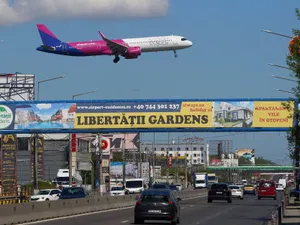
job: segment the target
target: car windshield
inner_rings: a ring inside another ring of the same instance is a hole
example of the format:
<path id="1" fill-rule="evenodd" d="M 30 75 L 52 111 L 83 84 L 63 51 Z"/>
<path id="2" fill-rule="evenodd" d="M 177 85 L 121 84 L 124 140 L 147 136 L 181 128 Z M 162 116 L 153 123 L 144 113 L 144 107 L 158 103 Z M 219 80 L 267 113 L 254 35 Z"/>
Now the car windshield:
<path id="1" fill-rule="evenodd" d="M 84 190 L 81 188 L 65 188 L 64 190 L 63 188 L 62 195 L 82 195 L 84 194 Z"/>
<path id="2" fill-rule="evenodd" d="M 146 194 L 142 196 L 142 202 L 168 202 L 169 200 L 168 195 L 164 194 L 158 194 L 152 193 L 154 194 Z"/>
<path id="3" fill-rule="evenodd" d="M 240 186 L 230 186 L 231 189 L 240 189 Z"/>
<path id="4" fill-rule="evenodd" d="M 123 190 L 123 187 L 113 187 L 112 186 L 111 191 L 118 191 Z"/>
<path id="5" fill-rule="evenodd" d="M 50 191 L 51 190 L 40 190 L 37 195 L 48 195 Z"/>
<path id="6" fill-rule="evenodd" d="M 205 181 L 203 180 L 197 180 L 196 183 L 199 184 L 201 183 L 205 183 Z"/>
<path id="7" fill-rule="evenodd" d="M 143 187 L 143 182 L 141 181 L 126 181 L 126 187 L 129 188 L 139 188 Z"/>
<path id="8" fill-rule="evenodd" d="M 260 187 L 264 188 L 268 188 L 273 187 L 275 186 L 273 182 L 264 182 L 260 184 Z"/>
<path id="9" fill-rule="evenodd" d="M 56 178 L 57 182 L 69 182 L 69 177 L 58 177 Z"/>
<path id="10" fill-rule="evenodd" d="M 154 184 L 152 188 L 159 189 L 163 189 L 168 188 L 167 185 L 163 184 Z"/>
<path id="11" fill-rule="evenodd" d="M 276 187 L 283 187 L 283 185 L 281 184 L 276 184 Z"/>
<path id="12" fill-rule="evenodd" d="M 212 190 L 219 189 L 227 189 L 227 185 L 225 184 L 213 184 L 211 188 Z"/>

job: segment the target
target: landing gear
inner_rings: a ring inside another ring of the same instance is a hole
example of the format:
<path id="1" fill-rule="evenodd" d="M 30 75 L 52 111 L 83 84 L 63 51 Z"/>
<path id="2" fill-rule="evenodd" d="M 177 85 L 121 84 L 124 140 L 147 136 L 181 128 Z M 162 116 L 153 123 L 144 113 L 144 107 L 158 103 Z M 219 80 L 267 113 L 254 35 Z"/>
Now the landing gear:
<path id="1" fill-rule="evenodd" d="M 178 58 L 178 55 L 175 49 L 174 52 L 174 57 L 177 58 Z"/>
<path id="2" fill-rule="evenodd" d="M 113 61 L 114 63 L 118 63 L 120 61 L 120 57 L 119 56 L 115 56 L 114 60 Z"/>

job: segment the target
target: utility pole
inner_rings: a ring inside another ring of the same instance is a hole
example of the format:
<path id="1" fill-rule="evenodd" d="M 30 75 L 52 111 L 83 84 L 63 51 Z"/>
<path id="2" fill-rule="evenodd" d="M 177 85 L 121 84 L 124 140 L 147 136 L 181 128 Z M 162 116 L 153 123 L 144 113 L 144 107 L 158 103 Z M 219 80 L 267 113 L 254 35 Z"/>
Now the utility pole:
<path id="1" fill-rule="evenodd" d="M 69 135 L 69 187 L 73 186 L 72 185 L 73 179 L 72 180 L 73 174 L 72 172 L 73 170 L 72 166 L 73 168 L 72 161 L 73 160 L 72 153 L 72 136 L 70 132 Z"/>
<path id="2" fill-rule="evenodd" d="M 169 183 L 169 156 L 170 142 L 170 132 L 168 132 L 168 144 L 167 151 L 167 155 L 166 159 L 168 160 L 166 160 L 167 164 L 167 183 Z"/>
<path id="3" fill-rule="evenodd" d="M 176 183 L 178 183 L 178 174 L 179 176 L 178 167 L 179 167 L 178 162 L 179 162 L 178 157 L 178 151 L 180 144 L 180 138 L 178 137 L 177 149 L 176 154 L 177 152 L 176 157 Z"/>
<path id="4" fill-rule="evenodd" d="M 124 137 L 122 145 L 122 172 L 123 176 L 122 174 L 123 180 L 123 185 L 125 185 L 126 168 L 125 163 L 125 135 L 124 133 Z"/>
<path id="5" fill-rule="evenodd" d="M 139 156 L 140 170 L 140 178 L 142 178 L 142 147 L 141 138 L 141 134 L 140 132 L 139 146 Z"/>
<path id="6" fill-rule="evenodd" d="M 102 141 L 101 134 L 99 134 L 99 153 L 97 155 L 97 163 L 99 170 L 98 169 L 100 184 L 100 192 L 102 196 L 102 188 L 101 188 L 103 185 L 105 183 L 103 178 L 102 163 L 103 156 L 102 151 Z"/>
<path id="7" fill-rule="evenodd" d="M 299 134 L 300 136 L 299 127 L 299 114 L 300 113 L 296 112 L 296 116 L 295 133 L 295 157 L 295 174 L 296 188 L 296 192 L 299 191 L 299 162 L 300 144 L 300 139 Z"/>
<path id="8" fill-rule="evenodd" d="M 35 134 L 34 137 L 34 189 L 37 190 L 39 189 L 38 182 L 38 134 Z"/>

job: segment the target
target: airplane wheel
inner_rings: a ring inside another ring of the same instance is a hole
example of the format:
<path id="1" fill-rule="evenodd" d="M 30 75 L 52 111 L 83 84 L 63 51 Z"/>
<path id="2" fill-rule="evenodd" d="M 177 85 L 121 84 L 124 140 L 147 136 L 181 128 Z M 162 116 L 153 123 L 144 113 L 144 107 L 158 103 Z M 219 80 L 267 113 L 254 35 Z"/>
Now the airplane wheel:
<path id="1" fill-rule="evenodd" d="M 118 58 L 117 56 L 113 61 L 114 63 L 118 63 L 120 60 L 119 56 Z"/>
<path id="2" fill-rule="evenodd" d="M 176 58 L 178 58 L 178 55 L 176 54 L 173 56 Z"/>

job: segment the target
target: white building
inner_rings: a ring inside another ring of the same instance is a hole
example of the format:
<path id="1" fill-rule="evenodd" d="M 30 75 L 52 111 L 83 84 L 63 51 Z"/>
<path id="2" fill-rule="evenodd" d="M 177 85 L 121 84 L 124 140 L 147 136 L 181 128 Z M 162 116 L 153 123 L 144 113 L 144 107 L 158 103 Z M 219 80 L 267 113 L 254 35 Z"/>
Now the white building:
<path id="1" fill-rule="evenodd" d="M 152 144 L 143 144 L 141 145 L 142 151 L 146 152 L 151 151 L 153 146 L 156 156 L 160 157 L 164 157 L 168 155 L 167 154 L 173 158 L 177 157 L 182 159 L 187 158 L 187 163 L 193 165 L 202 165 L 206 164 L 206 156 L 207 152 L 206 149 L 206 145 L 203 143 L 195 143 L 191 144 L 169 144 L 171 145 L 165 144 L 156 144 L 152 146 Z"/>

